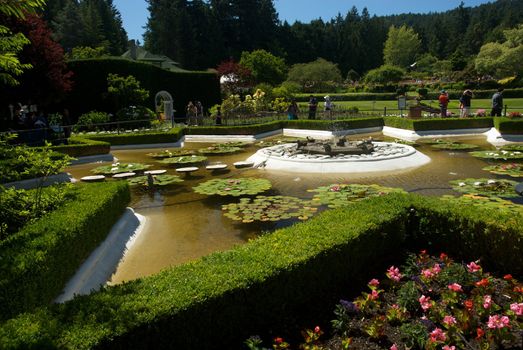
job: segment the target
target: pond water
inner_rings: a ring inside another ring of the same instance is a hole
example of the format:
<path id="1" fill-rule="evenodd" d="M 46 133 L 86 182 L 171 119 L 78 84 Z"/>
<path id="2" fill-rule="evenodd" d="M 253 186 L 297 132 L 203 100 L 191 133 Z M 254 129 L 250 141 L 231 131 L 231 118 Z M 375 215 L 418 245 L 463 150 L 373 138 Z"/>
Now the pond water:
<path id="1" fill-rule="evenodd" d="M 313 195 L 306 190 L 335 183 L 346 183 L 377 184 L 389 187 L 399 187 L 409 192 L 432 196 L 454 193 L 447 182 L 451 180 L 480 177 L 494 178 L 499 177 L 482 170 L 488 163 L 483 160 L 474 158 L 466 152 L 437 150 L 428 145 L 421 145 L 417 149 L 431 158 L 430 163 L 414 170 L 366 174 L 300 174 L 262 169 L 235 169 L 232 164 L 237 161 L 244 160 L 260 149 L 251 144 L 241 152 L 236 154 L 210 156 L 207 163 L 220 162 L 229 164 L 229 171 L 215 175 L 208 171 L 201 164 L 199 170 L 188 177 L 181 176 L 186 181 L 151 193 L 137 188 L 133 188 L 131 206 L 136 212 L 146 217 L 147 221 L 144 231 L 136 240 L 119 265 L 108 284 L 115 284 L 156 273 L 163 269 L 190 261 L 213 252 L 227 250 L 261 234 L 294 223 L 289 220 L 278 223 L 255 223 L 245 224 L 236 222 L 222 215 L 221 205 L 237 201 L 237 199 L 209 197 L 195 193 L 191 188 L 202 182 L 214 178 L 254 177 L 269 179 L 274 186 L 268 193 L 311 199 Z M 152 169 L 168 169 L 168 174 L 176 174 L 175 167 L 163 165 L 147 155 L 147 153 L 164 151 L 162 149 L 144 149 L 140 150 L 121 150 L 111 152 L 121 163 L 138 162 L 153 165 Z M 89 171 L 101 164 L 85 164 L 70 167 L 66 170 L 77 178 L 93 174 Z M 482 137 L 451 140 L 475 144 L 484 149 L 495 149 Z M 376 140 L 391 141 L 380 134 L 358 135 L 357 139 L 371 136 Z M 189 143 L 184 147 L 190 149 L 199 149 L 210 145 L 201 143 Z"/>

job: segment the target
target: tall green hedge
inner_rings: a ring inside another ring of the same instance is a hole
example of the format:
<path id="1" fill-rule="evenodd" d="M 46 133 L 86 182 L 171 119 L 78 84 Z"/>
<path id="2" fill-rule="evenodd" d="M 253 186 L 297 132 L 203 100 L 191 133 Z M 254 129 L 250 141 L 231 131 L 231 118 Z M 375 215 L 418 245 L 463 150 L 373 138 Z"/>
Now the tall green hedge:
<path id="1" fill-rule="evenodd" d="M 501 117 L 495 117 L 494 120 L 494 125 L 497 130 L 502 134 L 516 134 L 523 135 L 523 119 L 512 119 Z"/>
<path id="2" fill-rule="evenodd" d="M 17 233 L 0 243 L 0 319 L 4 319 L 25 311 L 32 310 L 36 307 L 49 304 L 55 299 L 80 265 L 105 238 L 112 226 L 122 214 L 130 199 L 129 188 L 125 182 L 81 184 L 73 188 L 75 199 L 62 207 L 25 226 Z"/>
<path id="3" fill-rule="evenodd" d="M 181 128 L 174 128 L 168 131 L 145 132 L 114 134 L 84 134 L 80 137 L 92 140 L 106 142 L 112 145 L 152 144 L 157 143 L 173 143 L 178 141 L 183 135 L 185 131 Z"/>
<path id="4" fill-rule="evenodd" d="M 483 128 L 491 128 L 493 125 L 493 120 L 491 117 L 475 118 L 442 118 L 420 119 L 411 119 L 395 117 L 383 117 L 385 126 L 417 131 L 444 130 L 464 129 Z"/>
<path id="5" fill-rule="evenodd" d="M 106 97 L 107 93 L 107 75 L 112 73 L 124 76 L 132 75 L 140 81 L 142 87 L 149 91 L 150 95 L 145 105 L 153 108 L 156 93 L 162 90 L 168 91 L 174 99 L 175 116 L 185 116 L 185 107 L 190 100 L 200 100 L 204 106 L 209 107 L 220 102 L 220 86 L 216 74 L 205 72 L 172 72 L 152 65 L 124 59 L 110 58 L 98 58 L 96 59 L 74 60 L 68 62 L 68 67 L 74 74 L 74 87 L 72 91 L 66 98 L 63 104 L 70 109 L 74 117 L 92 110 L 113 111 L 115 114 L 115 107 L 112 100 Z"/>
<path id="6" fill-rule="evenodd" d="M 272 330 L 288 329 L 289 325 L 305 326 L 329 320 L 333 304 L 341 297 L 346 297 L 360 289 L 370 278 L 382 276 L 387 265 L 401 261 L 407 249 L 426 248 L 437 254 L 444 249 L 458 259 L 480 259 L 484 267 L 523 277 L 523 217 L 499 214 L 469 206 L 459 206 L 438 200 L 411 195 L 395 194 L 360 202 L 345 209 L 328 211 L 306 222 L 266 235 L 230 251 L 212 254 L 197 261 L 164 271 L 157 275 L 138 280 L 78 298 L 66 304 L 38 310 L 9 321 L 0 327 L 0 342 L 6 348 L 33 348 L 56 347 L 75 349 L 102 348 L 142 349 L 159 348 L 193 349 L 240 348 L 242 341 L 252 334 L 271 334 Z"/>
<path id="7" fill-rule="evenodd" d="M 98 141 L 94 140 L 90 140 L 86 138 L 74 137 L 68 138 L 68 145 L 60 145 L 51 147 L 54 151 L 62 153 L 74 157 L 88 156 L 95 155 L 106 154 L 110 152 L 110 143 L 106 142 Z"/>

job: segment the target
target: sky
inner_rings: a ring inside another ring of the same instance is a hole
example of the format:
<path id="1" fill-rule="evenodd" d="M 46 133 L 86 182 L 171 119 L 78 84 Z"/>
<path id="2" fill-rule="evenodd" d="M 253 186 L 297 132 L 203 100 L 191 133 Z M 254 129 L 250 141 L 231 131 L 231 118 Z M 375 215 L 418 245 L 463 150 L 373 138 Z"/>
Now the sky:
<path id="1" fill-rule="evenodd" d="M 424 0 L 274 0 L 275 6 L 281 21 L 287 20 L 291 24 L 297 20 L 306 23 L 314 19 L 320 18 L 328 20 L 334 17 L 339 13 L 344 15 L 355 5 L 360 13 L 365 6 L 371 15 L 385 15 L 405 13 L 417 13 L 440 12 L 455 8 L 461 3 L 461 0 L 440 0 L 436 1 Z M 144 42 L 142 37 L 148 17 L 147 4 L 145 0 L 113 0 L 114 4 L 121 13 L 124 27 L 127 32 L 129 39 L 137 39 Z M 470 7 L 476 6 L 483 3 L 494 2 L 493 0 L 463 0 L 465 6 Z"/>

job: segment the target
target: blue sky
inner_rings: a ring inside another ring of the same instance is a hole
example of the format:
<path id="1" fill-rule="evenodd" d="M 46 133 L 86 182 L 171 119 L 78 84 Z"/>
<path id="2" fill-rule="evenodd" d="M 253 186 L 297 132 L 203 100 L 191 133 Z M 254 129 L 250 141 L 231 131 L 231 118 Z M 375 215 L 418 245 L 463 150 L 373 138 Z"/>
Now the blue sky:
<path id="1" fill-rule="evenodd" d="M 304 22 L 308 22 L 313 19 L 321 18 L 327 20 L 335 16 L 340 12 L 343 16 L 352 6 L 356 6 L 360 12 L 365 7 L 367 7 L 371 15 L 382 15 L 406 13 L 410 12 L 415 13 L 438 12 L 449 10 L 459 6 L 461 0 L 441 0 L 435 1 L 417 0 L 312 0 L 275 0 L 274 3 L 279 15 L 280 20 L 286 20 L 291 23 L 297 20 Z M 145 0 L 113 0 L 115 5 L 122 15 L 123 23 L 130 39 L 138 39 L 143 42 L 142 37 L 148 16 L 147 5 Z M 494 2 L 487 0 L 464 0 L 465 6 L 476 6 L 483 3 Z"/>

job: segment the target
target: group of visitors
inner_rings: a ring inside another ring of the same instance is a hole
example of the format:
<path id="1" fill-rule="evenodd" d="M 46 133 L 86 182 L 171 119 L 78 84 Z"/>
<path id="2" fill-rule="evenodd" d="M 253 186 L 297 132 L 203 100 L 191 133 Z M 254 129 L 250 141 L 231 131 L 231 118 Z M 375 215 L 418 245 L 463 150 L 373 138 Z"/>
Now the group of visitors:
<path id="1" fill-rule="evenodd" d="M 198 126 L 203 125 L 204 109 L 202 104 L 199 100 L 194 103 L 190 100 L 186 108 L 186 124 L 189 126 Z"/>
<path id="2" fill-rule="evenodd" d="M 460 116 L 462 118 L 468 117 L 470 115 L 471 103 L 473 96 L 473 92 L 468 89 L 464 91 L 459 100 Z M 489 116 L 501 116 L 502 111 L 503 107 L 503 88 L 498 88 L 497 92 L 492 96 L 491 104 L 492 108 Z M 441 90 L 438 100 L 439 102 L 441 117 L 447 117 L 447 109 L 450 100 L 447 91 Z"/>
<path id="3" fill-rule="evenodd" d="M 312 120 L 316 119 L 316 115 L 318 107 L 318 103 L 317 98 L 310 94 L 308 105 L 308 119 Z M 293 98 L 287 110 L 289 120 L 293 120 L 298 119 L 299 108 L 295 100 Z M 324 111 L 329 118 L 331 117 L 331 113 L 334 105 L 328 95 L 324 97 Z"/>

